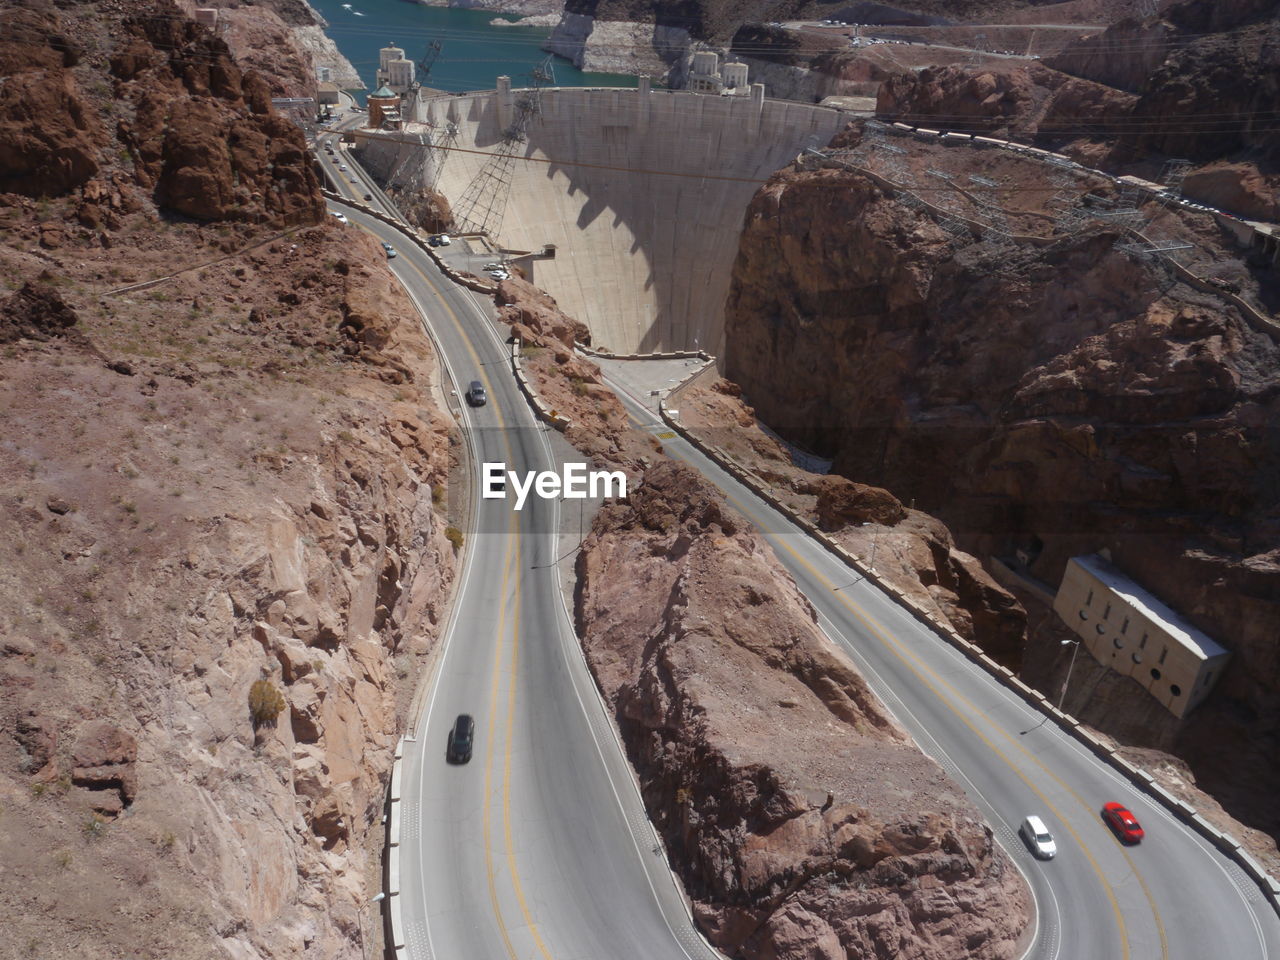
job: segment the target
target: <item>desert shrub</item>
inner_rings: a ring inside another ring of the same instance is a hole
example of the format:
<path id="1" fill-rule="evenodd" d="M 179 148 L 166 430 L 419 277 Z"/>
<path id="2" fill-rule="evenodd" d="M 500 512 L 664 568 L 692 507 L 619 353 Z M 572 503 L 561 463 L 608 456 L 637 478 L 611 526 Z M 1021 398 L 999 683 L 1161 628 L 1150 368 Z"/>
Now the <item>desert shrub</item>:
<path id="1" fill-rule="evenodd" d="M 249 707 L 254 729 L 264 725 L 274 726 L 277 717 L 286 705 L 283 695 L 269 680 L 260 679 L 251 686 L 249 694 Z"/>
<path id="2" fill-rule="evenodd" d="M 464 536 L 461 530 L 453 526 L 448 526 L 445 531 L 445 536 L 453 546 L 455 551 L 461 550 L 464 540 Z"/>

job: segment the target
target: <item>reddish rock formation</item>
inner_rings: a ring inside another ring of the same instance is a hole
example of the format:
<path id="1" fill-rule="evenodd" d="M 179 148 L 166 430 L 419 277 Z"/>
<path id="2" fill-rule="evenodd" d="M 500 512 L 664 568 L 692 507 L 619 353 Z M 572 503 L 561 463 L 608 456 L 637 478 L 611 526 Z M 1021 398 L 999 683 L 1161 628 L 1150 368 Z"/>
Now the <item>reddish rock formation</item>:
<path id="1" fill-rule="evenodd" d="M 134 104 L 134 119 L 120 121 L 119 136 L 135 158 L 137 181 L 153 191 L 157 204 L 198 220 L 238 220 L 289 225 L 318 222 L 325 210 L 302 133 L 292 122 L 271 113 L 270 92 L 258 75 L 242 73 L 225 44 L 191 21 L 157 15 L 135 19 L 128 24 L 130 38 L 110 61 L 117 82 L 116 95 Z"/>
<path id="2" fill-rule="evenodd" d="M 695 917 L 713 942 L 730 956 L 776 960 L 808 958 L 1012 958 L 1029 919 L 1029 901 L 1021 879 L 959 788 L 897 728 L 851 664 L 821 637 L 812 610 L 764 543 L 688 467 L 665 461 L 649 470 L 628 504 L 605 507 L 579 555 L 576 615 L 588 661 L 616 717 L 649 807 L 694 904 Z"/>
<path id="3" fill-rule="evenodd" d="M 1077 140 L 1083 127 L 1094 137 L 1107 134 L 1110 120 L 1121 118 L 1134 107 L 1135 97 L 1094 82 L 1074 78 L 1038 65 L 977 70 L 961 66 L 938 67 L 894 75 L 880 86 L 876 114 L 933 127 L 1024 139 L 1040 135 Z"/>
<path id="4" fill-rule="evenodd" d="M 1196 730 L 1233 728 L 1232 743 L 1267 738 L 1280 728 L 1280 685 L 1275 680 L 1276 635 L 1280 628 L 1280 522 L 1274 478 L 1280 470 L 1280 447 L 1272 425 L 1280 418 L 1280 346 L 1210 294 L 1179 285 L 1116 252 L 1110 234 L 1086 234 L 1046 247 L 988 251 L 977 245 L 950 246 L 928 215 L 903 208 L 860 177 L 827 171 L 782 174 L 758 194 L 748 214 L 727 311 L 728 370 L 767 423 L 808 449 L 834 456 L 839 473 L 886 489 L 947 521 L 962 548 L 980 557 L 1025 555 L 1032 575 L 1056 586 L 1069 556 L 1106 547 L 1120 566 L 1230 648 L 1235 658 L 1209 705 L 1182 729 L 1177 745 L 1210 783 L 1254 778 L 1253 764 L 1221 748 L 1208 753 Z M 1250 735 L 1227 718 L 1247 713 L 1256 719 Z"/>
<path id="5" fill-rule="evenodd" d="M 21 288 L 0 301 L 0 344 L 21 338 L 42 341 L 55 337 L 64 337 L 79 321 L 76 311 L 65 302 L 50 282 L 51 278 L 47 274 L 39 281 L 25 283 Z"/>
<path id="6" fill-rule="evenodd" d="M 588 327 L 563 313 L 551 296 L 516 275 L 500 282 L 495 296 L 500 321 L 510 325 L 514 336 L 520 338 L 523 369 L 537 393 L 558 415 L 572 421 L 566 432 L 567 439 L 599 465 L 619 466 L 635 477 L 657 454 L 657 442 L 646 433 L 633 429 L 625 410 L 613 391 L 604 385 L 600 367 L 571 349 L 575 341 L 590 343 Z"/>
<path id="7" fill-rule="evenodd" d="M 60 195 L 89 180 L 99 169 L 98 142 L 103 134 L 71 71 L 56 66 L 30 67 L 6 78 L 0 89 L 0 191 L 35 196 Z M 31 59 L 41 63 L 49 57 L 39 57 L 38 47 Z"/>

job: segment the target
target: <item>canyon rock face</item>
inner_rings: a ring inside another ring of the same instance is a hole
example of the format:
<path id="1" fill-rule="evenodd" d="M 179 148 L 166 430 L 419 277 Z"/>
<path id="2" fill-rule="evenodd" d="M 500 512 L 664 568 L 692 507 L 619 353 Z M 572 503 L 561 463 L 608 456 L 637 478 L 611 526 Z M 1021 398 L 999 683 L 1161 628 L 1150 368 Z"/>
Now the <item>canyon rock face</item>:
<path id="1" fill-rule="evenodd" d="M 0 899 L 7 947 L 99 960 L 123 956 L 253 960 L 374 955 L 381 939 L 367 900 L 379 888 L 384 788 L 417 676 L 432 653 L 454 574 L 454 549 L 445 535 L 449 475 L 456 462 L 433 351 L 376 242 L 324 215 L 300 131 L 271 111 L 277 75 L 242 70 L 222 43 L 171 6 L 120 0 L 106 8 L 32 5 L 0 14 L 0 99 L 9 118 L 48 108 L 47 130 L 0 124 L 0 190 L 0 271 L 13 285 L 0 300 L 0 533 L 7 545 L 0 567 Z M 81 126 L 66 108 L 72 94 L 85 106 Z"/>
<path id="2" fill-rule="evenodd" d="M 133 118 L 119 121 L 119 136 L 135 160 L 135 177 L 142 186 L 151 189 L 157 205 L 198 220 L 238 220 L 286 225 L 316 223 L 325 210 L 302 132 L 294 123 L 272 112 L 270 89 L 260 74 L 241 71 L 224 42 L 196 24 L 171 17 L 143 16 L 126 22 L 127 38 L 111 62 L 116 97 L 132 104 Z"/>
<path id="3" fill-rule="evenodd" d="M 763 541 L 686 466 L 665 461 L 650 469 L 628 503 L 604 507 L 579 555 L 576 615 L 588 661 L 614 714 L 673 863 L 694 903 L 695 917 L 714 944 L 730 956 L 776 960 L 866 958 L 1013 958 L 1030 916 L 1029 899 L 1021 879 L 959 787 L 899 730 L 853 666 L 820 635 L 813 612 Z"/>
<path id="4" fill-rule="evenodd" d="M 902 117 L 913 123 L 1005 137 L 1031 138 L 1038 135 L 1075 138 L 1081 125 L 1088 125 L 1105 135 L 1109 120 L 1132 111 L 1136 97 L 1100 84 L 1077 78 L 1037 65 L 991 70 L 954 66 L 930 67 L 920 71 L 895 74 L 880 86 L 877 103 L 877 116 Z M 947 118 L 933 124 L 931 117 Z"/>
<path id="5" fill-rule="evenodd" d="M 90 106 L 71 67 L 75 66 L 80 56 L 79 47 L 67 36 L 60 19 L 53 10 L 18 8 L 5 11 L 0 22 L 0 68 L 7 79 L 0 88 L 0 191 L 33 196 L 59 195 L 88 181 L 98 170 L 100 161 L 97 143 L 101 136 L 99 120 Z"/>
<path id="6" fill-rule="evenodd" d="M 1280 415 L 1280 346 L 1213 295 L 1179 284 L 1114 250 L 1114 235 L 1089 231 L 1040 248 L 1019 245 L 996 252 L 973 243 L 952 244 L 928 215 L 905 208 L 854 173 L 785 171 L 758 194 L 748 214 L 727 313 L 728 371 L 765 422 L 804 447 L 834 458 L 839 474 L 881 487 L 946 521 L 961 548 L 980 557 L 1003 556 L 1055 587 L 1070 556 L 1106 548 L 1121 567 L 1233 651 L 1234 658 L 1211 701 L 1181 728 L 1152 729 L 1151 735 L 1182 750 L 1205 782 L 1239 780 L 1253 764 L 1220 748 L 1206 752 L 1207 731 L 1217 728 L 1248 757 L 1280 737 L 1280 687 L 1275 636 L 1280 628 L 1280 508 L 1276 483 L 1280 446 L 1272 426 Z"/>

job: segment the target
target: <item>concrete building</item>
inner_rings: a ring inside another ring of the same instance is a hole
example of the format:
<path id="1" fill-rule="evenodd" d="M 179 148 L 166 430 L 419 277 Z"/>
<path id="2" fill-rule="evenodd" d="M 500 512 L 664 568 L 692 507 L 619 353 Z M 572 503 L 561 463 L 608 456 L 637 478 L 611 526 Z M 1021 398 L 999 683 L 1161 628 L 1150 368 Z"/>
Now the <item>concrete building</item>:
<path id="1" fill-rule="evenodd" d="M 692 66 L 686 82 L 686 89 L 698 93 L 722 95 L 749 95 L 748 75 L 749 71 L 747 64 L 734 61 L 720 64 L 719 55 L 712 51 L 699 51 L 694 54 Z"/>
<path id="2" fill-rule="evenodd" d="M 379 51 L 379 65 L 375 82 L 379 87 L 385 86 L 403 97 L 413 86 L 415 78 L 415 65 L 413 61 L 406 59 L 402 48 L 390 44 Z"/>
<path id="3" fill-rule="evenodd" d="M 400 110 L 401 97 L 384 85 L 369 95 L 367 99 L 368 109 L 369 127 L 375 128 L 399 129 L 401 121 Z"/>
<path id="4" fill-rule="evenodd" d="M 340 93 L 336 84 L 328 81 L 322 81 L 317 86 L 317 100 L 320 105 L 338 105 L 340 102 Z"/>
<path id="5" fill-rule="evenodd" d="M 1054 609 L 1096 659 L 1113 670 L 1133 678 L 1177 717 L 1181 717 L 1203 700 L 1222 673 L 1230 653 L 1156 597 L 1096 554 L 1071 558 L 1054 601 Z"/>
<path id="6" fill-rule="evenodd" d="M 212 30 L 217 30 L 219 12 L 217 8 L 196 8 L 195 13 L 195 17 L 196 21 Z"/>
<path id="7" fill-rule="evenodd" d="M 852 119 L 849 112 L 808 103 L 765 99 L 763 87 L 753 83 L 749 96 L 720 97 L 656 89 L 643 77 L 637 89 L 548 88 L 542 92 L 540 118 L 532 122 L 513 162 L 506 212 L 494 241 L 505 248 L 534 251 L 554 243 L 557 258 L 538 263 L 538 280 L 568 314 L 590 326 L 595 344 L 623 353 L 703 348 L 718 355 L 723 352 L 724 308 L 746 209 L 760 184 L 810 144 L 825 144 Z M 504 90 L 419 98 L 419 123 L 408 123 L 399 135 L 367 130 L 356 137 L 362 158 L 372 171 L 397 183 L 434 183 L 456 208 L 510 121 L 515 95 Z M 463 148 L 447 153 L 403 147 L 404 140 L 417 146 L 424 140 Z"/>

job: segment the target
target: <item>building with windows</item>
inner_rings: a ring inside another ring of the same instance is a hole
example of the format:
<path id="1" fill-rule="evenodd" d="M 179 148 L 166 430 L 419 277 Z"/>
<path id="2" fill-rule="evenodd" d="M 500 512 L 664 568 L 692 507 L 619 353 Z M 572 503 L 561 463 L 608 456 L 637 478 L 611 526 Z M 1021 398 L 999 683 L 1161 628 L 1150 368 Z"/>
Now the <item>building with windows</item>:
<path id="1" fill-rule="evenodd" d="M 689 91 L 729 96 L 745 96 L 751 93 L 748 81 L 748 66 L 740 62 L 727 62 L 721 65 L 718 54 L 713 51 L 699 51 L 694 54 L 691 69 L 685 86 Z"/>
<path id="2" fill-rule="evenodd" d="M 1081 643 L 1100 663 L 1134 679 L 1176 716 L 1182 717 L 1205 698 L 1225 667 L 1229 652 L 1144 588 L 1134 582 L 1097 554 L 1071 558 L 1054 602 L 1054 610 L 1081 639 Z"/>
<path id="3" fill-rule="evenodd" d="M 400 107 L 402 98 L 384 84 L 367 97 L 368 123 L 369 128 L 396 130 L 400 129 L 401 121 Z"/>
<path id="4" fill-rule="evenodd" d="M 413 85 L 415 80 L 415 62 L 405 58 L 403 49 L 389 43 L 387 47 L 381 48 L 379 52 L 379 66 L 376 77 L 376 83 L 379 87 L 385 86 L 403 97 Z"/>

